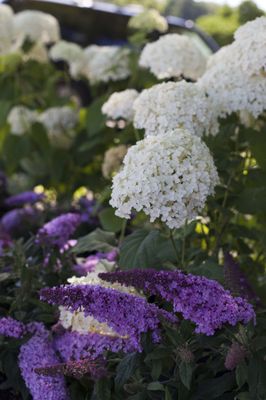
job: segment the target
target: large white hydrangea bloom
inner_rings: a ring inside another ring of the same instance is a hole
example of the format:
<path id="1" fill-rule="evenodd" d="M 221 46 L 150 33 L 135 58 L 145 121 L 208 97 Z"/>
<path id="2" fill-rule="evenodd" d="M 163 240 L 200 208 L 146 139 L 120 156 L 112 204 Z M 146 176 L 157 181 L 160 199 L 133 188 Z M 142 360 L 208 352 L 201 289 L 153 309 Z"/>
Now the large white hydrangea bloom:
<path id="1" fill-rule="evenodd" d="M 48 109 L 44 112 L 39 115 L 38 121 L 45 126 L 50 141 L 53 146 L 64 149 L 68 149 L 71 145 L 76 134 L 75 128 L 77 124 L 78 120 L 77 113 L 71 108 L 67 106 L 62 107 L 53 107 Z"/>
<path id="2" fill-rule="evenodd" d="M 133 209 L 137 211 L 143 210 L 145 214 L 149 216 L 151 222 L 160 219 L 170 228 L 179 228 L 187 222 L 194 219 L 204 207 L 207 197 L 214 193 L 214 187 L 219 182 L 216 168 L 212 157 L 206 145 L 196 136 L 183 129 L 176 129 L 159 136 L 149 136 L 130 148 L 124 160 L 122 169 L 113 179 L 112 194 L 110 203 L 116 210 L 116 215 L 125 218 L 129 218 Z"/>
<path id="3" fill-rule="evenodd" d="M 139 61 L 139 65 L 148 69 L 159 79 L 163 79 L 175 77 L 178 78 L 187 78 L 192 80 L 196 80 L 204 73 L 206 65 L 206 58 L 197 47 L 193 40 L 186 36 L 177 34 L 169 34 L 162 36 L 155 42 L 146 44 L 141 54 Z"/>
<path id="4" fill-rule="evenodd" d="M 123 48 L 116 46 L 103 46 L 91 45 L 84 50 L 85 64 L 83 70 L 83 74 L 89 79 L 92 84 L 95 84 L 101 82 L 115 81 L 122 80 L 126 78 L 130 75 L 129 62 L 129 49 Z"/>
<path id="5" fill-rule="evenodd" d="M 260 17 L 240 27 L 235 34 L 235 41 L 231 44 L 220 49 L 217 53 L 210 57 L 206 71 L 203 76 L 199 79 L 198 83 L 208 94 L 212 103 L 217 105 L 220 115 L 223 116 L 236 112 L 246 112 L 257 118 L 266 108 L 266 17 Z"/>
<path id="6" fill-rule="evenodd" d="M 48 43 L 57 42 L 60 38 L 60 30 L 58 22 L 56 18 L 49 14 L 40 11 L 30 10 L 26 10 L 18 13 L 14 15 L 14 34 L 22 40 L 28 39 L 34 42 L 39 42 L 44 44 Z"/>
<path id="7" fill-rule="evenodd" d="M 194 134 L 199 136 L 218 133 L 218 127 L 215 106 L 211 104 L 204 90 L 195 83 L 191 83 L 184 81 L 179 82 L 169 82 L 155 85 L 149 89 L 144 90 L 139 96 L 134 104 L 135 115 L 134 118 L 134 126 L 139 129 L 145 129 L 146 135 L 160 135 L 170 129 L 181 128 L 185 128 Z"/>
<path id="8" fill-rule="evenodd" d="M 82 71 L 84 64 L 84 56 L 83 49 L 77 44 L 61 40 L 51 47 L 49 54 L 50 58 L 54 61 L 65 61 L 69 66 L 70 73 L 73 78 L 77 78 Z"/>
<path id="9" fill-rule="evenodd" d="M 128 121 L 132 121 L 134 116 L 133 105 L 139 94 L 135 89 L 127 89 L 120 92 L 114 92 L 102 106 L 102 113 L 111 119 L 115 120 L 121 118 Z"/>
<path id="10" fill-rule="evenodd" d="M 168 29 L 168 23 L 167 21 L 157 10 L 153 9 L 148 9 L 130 18 L 128 25 L 128 27 L 132 29 L 137 30 L 143 31 L 148 33 L 156 30 L 157 31 L 163 33 L 167 31 Z"/>
<path id="11" fill-rule="evenodd" d="M 13 13 L 12 9 L 8 5 L 2 4 L 0 4 L 0 56 L 9 52 L 11 47 L 12 47 L 13 29 Z"/>
<path id="12" fill-rule="evenodd" d="M 7 121 L 10 125 L 11 133 L 15 135 L 20 136 L 24 134 L 28 131 L 29 131 L 32 125 L 37 119 L 38 115 L 37 112 L 31 110 L 24 106 L 14 106 L 10 111 L 7 118 Z"/>
<path id="13" fill-rule="evenodd" d="M 86 316 L 82 310 L 80 311 L 73 312 L 62 306 L 59 307 L 60 313 L 59 321 L 65 329 L 70 329 L 73 331 L 79 332 L 80 334 L 97 333 L 99 334 L 117 337 L 122 337 L 116 333 L 113 329 L 109 327 L 107 323 L 103 323 L 91 316 Z M 98 273 L 89 273 L 84 277 L 73 277 L 67 280 L 73 285 L 99 285 L 103 287 L 134 295 L 140 296 L 139 295 L 135 288 L 131 287 L 124 286 L 118 283 L 110 283 L 103 280 L 98 277 Z"/>

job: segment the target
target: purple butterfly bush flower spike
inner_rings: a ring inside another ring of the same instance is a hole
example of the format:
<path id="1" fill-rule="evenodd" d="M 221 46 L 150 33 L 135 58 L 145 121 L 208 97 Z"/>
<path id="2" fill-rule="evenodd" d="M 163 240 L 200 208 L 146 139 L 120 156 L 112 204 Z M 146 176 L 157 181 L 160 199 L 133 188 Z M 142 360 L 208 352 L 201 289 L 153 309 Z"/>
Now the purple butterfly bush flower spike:
<path id="1" fill-rule="evenodd" d="M 26 328 L 24 324 L 21 322 L 14 319 L 10 317 L 5 317 L 0 319 L 0 335 L 2 335 L 8 337 L 16 338 L 20 338 L 24 336 L 26 332 Z"/>
<path id="2" fill-rule="evenodd" d="M 27 230 L 28 226 L 36 224 L 36 222 L 38 214 L 38 210 L 37 210 L 32 207 L 29 206 L 21 209 L 14 209 L 4 214 L 0 221 L 0 226 L 3 231 L 10 234 L 10 235 L 15 234 L 21 231 L 21 229 L 26 227 Z"/>
<path id="3" fill-rule="evenodd" d="M 44 225 L 38 232 L 36 238 L 36 243 L 41 245 L 52 246 L 58 247 L 60 249 L 64 247 L 77 228 L 81 221 L 79 214 L 73 213 L 67 213 L 59 216 L 53 219 Z"/>
<path id="4" fill-rule="evenodd" d="M 43 334 L 36 334 L 23 345 L 21 347 L 19 355 L 19 365 L 21 372 L 21 374 L 32 396 L 33 400 L 57 400 L 68 400 L 69 396 L 67 392 L 65 381 L 63 375 L 49 376 L 39 375 L 35 370 L 39 368 L 43 368 L 47 366 L 58 364 L 60 362 L 56 355 L 51 340 L 50 342 L 48 332 L 44 332 Z"/>
<path id="5" fill-rule="evenodd" d="M 35 204 L 35 203 L 43 200 L 45 196 L 43 195 L 45 194 L 39 194 L 33 191 L 27 191 L 9 197 L 4 201 L 5 206 L 12 208 L 15 207 L 20 207 L 25 205 L 26 204 Z"/>
<path id="6" fill-rule="evenodd" d="M 252 320 L 255 321 L 255 314 L 252 306 L 244 299 L 240 297 L 234 297 L 217 282 L 200 276 L 195 276 L 191 274 L 185 274 L 180 271 L 170 271 L 142 270 L 137 269 L 130 271 L 124 271 L 105 273 L 100 273 L 99 277 L 110 282 L 117 282 L 135 287 L 143 290 L 149 294 L 158 296 L 171 303 L 175 312 L 181 313 L 184 319 L 192 321 L 196 324 L 195 332 L 208 335 L 212 335 L 225 324 L 236 325 L 238 322 L 247 323 Z"/>
<path id="7" fill-rule="evenodd" d="M 153 338 L 155 342 L 159 340 L 158 328 L 160 324 L 160 319 L 164 318 L 173 323 L 177 321 L 174 315 L 159 309 L 156 305 L 148 303 L 144 298 L 95 285 L 67 285 L 53 288 L 45 288 L 41 290 L 41 299 L 51 304 L 64 306 L 68 308 L 72 311 L 83 309 L 86 315 L 91 315 L 99 321 L 106 323 L 121 337 L 127 338 L 129 345 L 137 351 L 141 351 L 141 347 L 140 342 L 142 333 L 153 331 Z"/>

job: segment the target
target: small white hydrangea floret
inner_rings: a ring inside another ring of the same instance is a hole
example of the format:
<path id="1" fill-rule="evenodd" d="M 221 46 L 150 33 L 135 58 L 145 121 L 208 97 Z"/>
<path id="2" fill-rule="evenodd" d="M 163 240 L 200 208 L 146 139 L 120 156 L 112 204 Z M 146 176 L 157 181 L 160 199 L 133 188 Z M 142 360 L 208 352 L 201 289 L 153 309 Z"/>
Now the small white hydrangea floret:
<path id="1" fill-rule="evenodd" d="M 77 44 L 61 40 L 54 45 L 50 50 L 49 54 L 50 58 L 54 61 L 65 61 L 69 65 L 70 73 L 73 78 L 77 78 L 81 74 L 84 64 L 84 56 L 83 49 Z"/>
<path id="2" fill-rule="evenodd" d="M 115 147 L 112 147 L 107 150 L 104 155 L 104 158 L 102 166 L 102 173 L 105 178 L 108 179 L 115 173 L 117 173 L 120 168 L 122 164 L 122 162 L 128 150 L 128 146 L 122 144 Z"/>
<path id="3" fill-rule="evenodd" d="M 216 168 L 212 157 L 206 145 L 196 136 L 183 129 L 176 129 L 159 136 L 149 136 L 130 148 L 124 160 L 122 169 L 113 179 L 112 194 L 110 203 L 116 210 L 116 215 L 125 218 L 130 218 L 132 210 L 142 211 L 150 217 L 150 221 L 153 222 L 158 219 L 165 223 L 170 228 L 178 228 L 184 225 L 186 221 L 194 220 L 204 208 L 208 196 L 213 194 L 215 185 L 219 182 Z"/>
<path id="4" fill-rule="evenodd" d="M 38 121 L 46 128 L 49 139 L 52 145 L 59 148 L 68 149 L 71 145 L 76 134 L 75 130 L 78 120 L 76 112 L 71 108 L 67 106 L 62 107 L 53 107 L 48 109 L 39 116 Z"/>
<path id="5" fill-rule="evenodd" d="M 163 33 L 167 31 L 168 29 L 168 23 L 167 21 L 157 10 L 153 9 L 148 9 L 130 18 L 128 25 L 131 29 L 143 31 L 148 33 L 153 31 L 157 31 Z"/>
<path id="6" fill-rule="evenodd" d="M 135 89 L 129 89 L 119 92 L 114 92 L 109 98 L 102 106 L 102 113 L 111 119 L 115 120 L 120 118 L 129 121 L 133 121 L 134 114 L 133 105 L 139 94 Z"/>
<path id="7" fill-rule="evenodd" d="M 91 84 L 96 84 L 100 82 L 118 81 L 126 78 L 130 75 L 129 62 L 129 49 L 123 48 L 116 46 L 103 46 L 91 45 L 84 50 L 85 65 L 83 69 L 83 74 L 89 79 Z"/>
<path id="8" fill-rule="evenodd" d="M 24 106 L 14 106 L 8 114 L 7 121 L 10 125 L 11 133 L 15 135 L 20 136 L 24 134 L 28 131 L 29 131 L 33 123 L 37 120 L 37 116 L 38 116 L 37 112 L 31 110 Z"/>
<path id="9" fill-rule="evenodd" d="M 215 135 L 218 131 L 219 126 L 217 120 L 215 107 L 210 102 L 204 90 L 196 84 L 183 81 L 178 82 L 169 82 L 155 85 L 149 89 L 144 90 L 139 96 L 134 104 L 134 109 L 135 113 L 134 120 L 134 126 L 139 129 L 145 129 L 146 135 L 160 135 L 170 129 L 181 128 L 185 128 L 194 134 L 199 136 L 212 134 Z"/>
<path id="10" fill-rule="evenodd" d="M 56 18 L 49 14 L 40 11 L 30 10 L 26 10 L 18 13 L 14 15 L 14 34 L 22 40 L 28 39 L 34 42 L 40 42 L 44 44 L 48 43 L 57 42 L 60 38 L 60 30 L 58 22 Z"/>
<path id="11" fill-rule="evenodd" d="M 179 78 L 185 77 L 192 80 L 196 80 L 204 73 L 206 66 L 206 59 L 192 39 L 186 36 L 177 34 L 169 34 L 162 36 L 155 42 L 146 44 L 141 54 L 139 61 L 139 65 L 142 67 L 147 68 L 159 79 L 165 79 L 174 77 Z"/>

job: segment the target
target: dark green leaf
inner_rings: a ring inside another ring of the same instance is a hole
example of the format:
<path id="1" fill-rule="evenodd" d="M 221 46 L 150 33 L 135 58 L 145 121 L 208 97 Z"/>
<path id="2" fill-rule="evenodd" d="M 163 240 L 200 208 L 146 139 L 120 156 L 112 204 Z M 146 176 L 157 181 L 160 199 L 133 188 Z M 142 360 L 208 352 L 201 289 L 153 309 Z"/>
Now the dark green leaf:
<path id="1" fill-rule="evenodd" d="M 137 353 L 133 353 L 126 356 L 125 356 L 119 364 L 116 371 L 115 384 L 116 388 L 119 389 L 125 384 L 132 375 L 138 364 L 139 360 L 139 354 Z"/>
<path id="2" fill-rule="evenodd" d="M 116 244 L 115 237 L 114 233 L 104 231 L 98 228 L 96 230 L 87 235 L 82 237 L 79 239 L 77 244 L 72 250 L 73 253 L 78 254 L 84 253 L 90 251 L 100 251 L 107 252 L 113 250 Z"/>
<path id="3" fill-rule="evenodd" d="M 102 226 L 106 231 L 113 232 L 119 232 L 122 228 L 123 224 L 125 220 L 116 216 L 113 208 L 109 207 L 110 208 L 106 208 L 99 213 L 99 218 Z"/>
<path id="4" fill-rule="evenodd" d="M 179 366 L 179 372 L 180 378 L 182 382 L 187 389 L 190 389 L 192 379 L 193 371 L 193 365 L 190 363 L 186 363 L 188 362 L 181 361 L 180 365 Z"/>

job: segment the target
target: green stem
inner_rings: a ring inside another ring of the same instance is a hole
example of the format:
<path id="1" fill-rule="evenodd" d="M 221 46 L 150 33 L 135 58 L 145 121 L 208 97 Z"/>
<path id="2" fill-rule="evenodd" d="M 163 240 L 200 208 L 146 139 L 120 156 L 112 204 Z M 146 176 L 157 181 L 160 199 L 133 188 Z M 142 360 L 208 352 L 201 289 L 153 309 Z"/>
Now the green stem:
<path id="1" fill-rule="evenodd" d="M 177 261 L 177 266 L 179 263 L 180 259 L 178 251 L 176 247 L 174 237 L 173 230 L 170 229 L 170 240 L 172 244 L 176 257 Z"/>
<path id="2" fill-rule="evenodd" d="M 118 244 L 119 244 L 119 246 L 121 245 L 124 239 L 126 230 L 127 223 L 127 219 L 124 219 L 122 224 L 121 231 Z"/>

